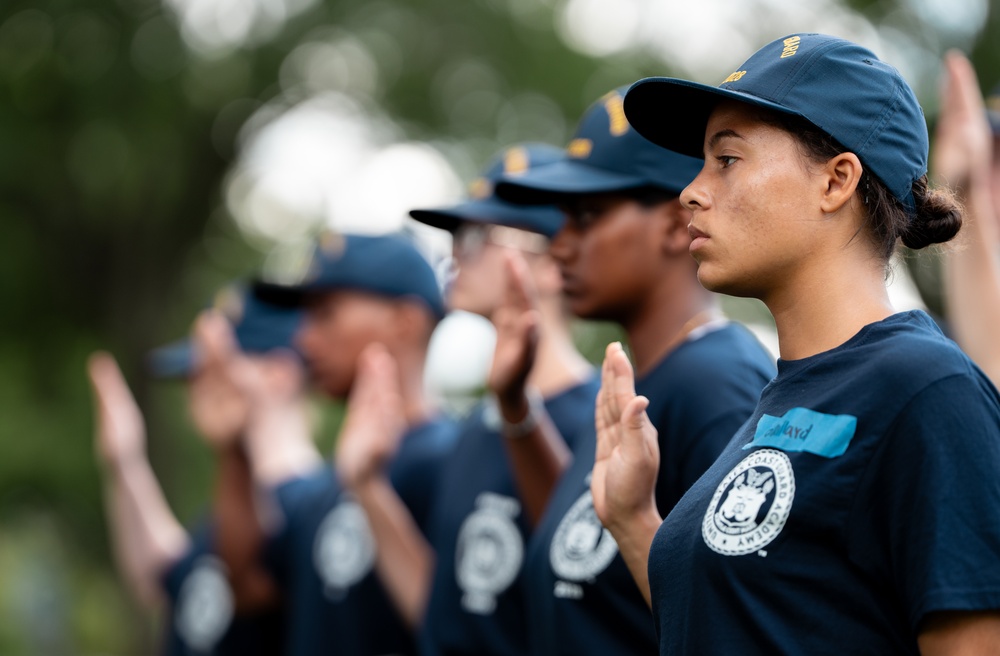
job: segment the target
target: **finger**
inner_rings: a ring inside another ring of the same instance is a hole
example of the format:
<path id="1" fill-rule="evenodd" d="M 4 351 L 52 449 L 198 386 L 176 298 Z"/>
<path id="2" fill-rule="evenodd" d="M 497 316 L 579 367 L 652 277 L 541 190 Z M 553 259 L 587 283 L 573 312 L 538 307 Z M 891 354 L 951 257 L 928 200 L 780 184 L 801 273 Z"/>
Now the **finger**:
<path id="1" fill-rule="evenodd" d="M 505 260 L 508 282 L 507 288 L 509 305 L 521 311 L 537 308 L 537 294 L 530 273 L 529 267 L 522 254 L 516 251 L 510 251 L 505 254 Z"/>
<path id="2" fill-rule="evenodd" d="M 616 424 L 620 420 L 621 412 L 621 400 L 618 390 L 621 384 L 618 380 L 621 374 L 620 368 L 617 364 L 620 355 L 623 355 L 621 344 L 618 342 L 613 342 L 608 347 L 606 351 L 606 358 L 608 374 L 608 386 L 607 403 L 610 414 L 609 419 Z"/>
<path id="3" fill-rule="evenodd" d="M 210 367 L 220 367 L 231 361 L 237 352 L 235 341 L 231 326 L 225 317 L 215 310 L 206 310 L 199 314 L 195 322 L 192 336 L 199 361 L 199 366 Z"/>
<path id="4" fill-rule="evenodd" d="M 963 111 L 978 115 L 983 113 L 984 107 L 981 92 L 975 71 L 970 61 L 960 51 L 952 50 L 945 55 L 945 66 L 948 73 L 947 77 L 951 100 Z"/>
<path id="5" fill-rule="evenodd" d="M 634 383 L 634 373 L 631 363 L 619 343 L 616 351 L 612 354 L 611 365 L 614 376 L 614 385 L 613 392 L 620 417 L 626 406 L 636 397 Z"/>
<path id="6" fill-rule="evenodd" d="M 117 363 L 113 356 L 105 352 L 96 352 L 89 357 L 87 365 L 88 374 L 98 405 L 102 410 L 106 410 L 112 405 L 125 400 L 132 400 L 131 392 Z"/>
<path id="7" fill-rule="evenodd" d="M 655 436 L 655 429 L 650 422 L 645 410 L 648 408 L 649 402 L 647 398 L 642 396 L 637 396 L 630 401 L 624 409 L 621 422 L 622 429 L 621 443 L 622 453 L 627 461 L 636 462 L 647 460 L 653 456 L 651 442 L 655 443 L 655 439 L 648 439 Z"/>

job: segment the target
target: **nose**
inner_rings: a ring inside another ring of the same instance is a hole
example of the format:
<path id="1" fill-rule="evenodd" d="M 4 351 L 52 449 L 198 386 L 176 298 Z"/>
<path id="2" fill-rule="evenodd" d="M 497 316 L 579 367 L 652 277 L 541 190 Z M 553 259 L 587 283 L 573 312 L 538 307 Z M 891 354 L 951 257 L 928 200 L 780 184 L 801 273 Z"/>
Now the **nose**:
<path id="1" fill-rule="evenodd" d="M 707 209 L 709 201 L 704 182 L 704 167 L 696 177 L 680 194 L 680 200 L 683 206 L 692 211 Z"/>
<path id="2" fill-rule="evenodd" d="M 571 233 L 573 221 L 568 215 L 566 220 L 558 232 L 550 239 L 548 253 L 557 263 L 563 264 L 567 262 L 571 259 L 574 248 L 575 238 Z"/>

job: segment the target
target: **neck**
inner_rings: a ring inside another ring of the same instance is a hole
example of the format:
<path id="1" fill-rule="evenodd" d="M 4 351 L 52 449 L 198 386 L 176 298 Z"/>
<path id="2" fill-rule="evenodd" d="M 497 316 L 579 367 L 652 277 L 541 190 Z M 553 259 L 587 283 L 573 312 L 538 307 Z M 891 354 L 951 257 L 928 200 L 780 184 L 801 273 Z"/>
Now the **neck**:
<path id="1" fill-rule="evenodd" d="M 633 313 L 621 321 L 629 340 L 629 345 L 635 360 L 636 374 L 639 378 L 647 373 L 679 344 L 690 330 L 707 321 L 722 316 L 715 296 L 703 288 L 695 279 L 693 285 L 689 279 L 675 280 L 666 277 Z"/>
<path id="2" fill-rule="evenodd" d="M 816 274 L 793 276 L 780 290 L 762 299 L 774 317 L 778 334 L 780 357 L 784 360 L 797 360 L 830 350 L 846 342 L 867 325 L 884 319 L 894 312 L 888 296 L 880 267 L 861 266 L 850 260 L 847 266 L 836 266 L 836 261 L 827 260 L 826 265 L 814 268 Z"/>
<path id="3" fill-rule="evenodd" d="M 427 395 L 423 377 L 425 357 L 423 353 L 413 353 L 405 355 L 396 354 L 404 416 L 408 427 L 412 428 L 428 421 L 435 415 L 436 409 Z"/>
<path id="4" fill-rule="evenodd" d="M 536 359 L 529 378 L 529 383 L 539 390 L 542 396 L 547 398 L 582 383 L 593 374 L 594 368 L 575 348 L 567 318 L 563 308 L 561 298 L 548 298 L 541 303 L 540 335 Z"/>

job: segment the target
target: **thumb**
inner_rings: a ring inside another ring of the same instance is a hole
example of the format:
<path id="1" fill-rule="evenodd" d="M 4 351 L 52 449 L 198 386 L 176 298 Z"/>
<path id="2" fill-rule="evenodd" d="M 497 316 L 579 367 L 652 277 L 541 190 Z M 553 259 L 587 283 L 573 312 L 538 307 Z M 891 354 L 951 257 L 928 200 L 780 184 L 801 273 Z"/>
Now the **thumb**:
<path id="1" fill-rule="evenodd" d="M 637 396 L 626 405 L 622 413 L 621 424 L 623 428 L 621 439 L 621 447 L 626 459 L 633 461 L 647 460 L 653 455 L 650 451 L 650 446 L 648 442 L 648 437 L 655 434 L 655 429 L 652 425 L 645 411 L 650 403 L 645 396 Z"/>

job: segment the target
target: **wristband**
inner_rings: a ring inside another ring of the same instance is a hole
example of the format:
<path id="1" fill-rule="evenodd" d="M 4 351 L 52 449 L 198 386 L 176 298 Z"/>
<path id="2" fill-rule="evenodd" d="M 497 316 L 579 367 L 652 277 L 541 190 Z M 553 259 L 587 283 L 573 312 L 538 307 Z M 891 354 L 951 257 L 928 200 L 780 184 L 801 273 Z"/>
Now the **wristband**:
<path id="1" fill-rule="evenodd" d="M 539 423 L 539 417 L 544 410 L 543 401 L 538 392 L 533 389 L 526 390 L 527 408 L 527 412 L 524 418 L 515 423 L 508 422 L 504 417 L 502 412 L 499 413 L 501 421 L 501 433 L 505 438 L 512 439 L 520 439 L 528 435 L 538 427 Z"/>

